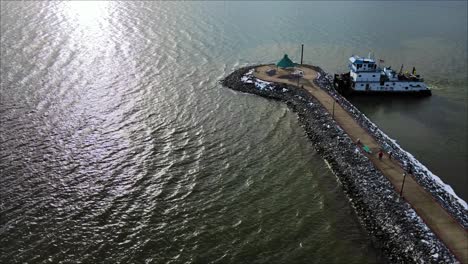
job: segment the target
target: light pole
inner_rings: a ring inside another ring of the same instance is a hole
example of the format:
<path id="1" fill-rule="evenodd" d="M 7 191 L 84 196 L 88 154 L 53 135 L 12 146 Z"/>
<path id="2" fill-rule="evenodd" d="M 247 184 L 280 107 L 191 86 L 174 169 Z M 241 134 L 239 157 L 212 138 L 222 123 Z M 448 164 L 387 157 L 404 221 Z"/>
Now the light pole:
<path id="1" fill-rule="evenodd" d="M 300 63 L 302 66 L 303 62 L 303 56 L 304 44 L 302 44 L 301 47 L 301 59 Z"/>
<path id="2" fill-rule="evenodd" d="M 332 113 L 332 117 L 334 120 L 334 116 L 335 104 L 335 100 L 333 100 Z"/>
<path id="3" fill-rule="evenodd" d="M 402 197 L 404 185 L 407 173 L 405 172 L 404 171 L 403 176 L 404 176 L 400 192 L 400 197 Z"/>

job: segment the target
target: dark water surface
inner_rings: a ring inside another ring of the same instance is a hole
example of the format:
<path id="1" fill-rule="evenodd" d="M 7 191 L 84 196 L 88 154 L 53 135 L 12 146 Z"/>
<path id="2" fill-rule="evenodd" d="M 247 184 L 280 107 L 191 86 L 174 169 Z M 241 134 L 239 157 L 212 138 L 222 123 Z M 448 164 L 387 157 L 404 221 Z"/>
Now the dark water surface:
<path id="1" fill-rule="evenodd" d="M 103 263 L 381 263 L 381 259 L 369 243 L 336 179 L 310 145 L 294 114 L 282 104 L 253 96 L 236 93 L 221 87 L 218 81 L 236 68 L 247 64 L 273 62 L 286 53 L 297 59 L 301 41 L 306 45 L 306 62 L 321 66 L 329 72 L 344 70 L 347 56 L 353 53 L 366 54 L 370 49 L 390 63 L 414 63 L 434 88 L 434 97 L 409 102 L 405 99 L 352 99 L 361 109 L 465 198 L 466 170 L 466 64 L 466 2 L 438 3 L 326 3 L 212 2 L 187 3 L 177 2 L 9 2 L 1 1 L 0 171 L 0 263 L 54 263 L 65 262 Z M 402 11 L 401 19 L 396 20 L 388 14 Z"/>

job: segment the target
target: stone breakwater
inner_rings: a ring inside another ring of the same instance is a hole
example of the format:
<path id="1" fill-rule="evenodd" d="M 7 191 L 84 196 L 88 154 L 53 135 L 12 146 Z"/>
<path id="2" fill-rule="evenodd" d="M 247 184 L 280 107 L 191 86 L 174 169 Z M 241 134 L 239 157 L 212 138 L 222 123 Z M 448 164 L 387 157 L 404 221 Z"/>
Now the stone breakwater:
<path id="1" fill-rule="evenodd" d="M 391 263 L 459 263 L 446 247 L 426 225 L 407 202 L 399 198 L 392 185 L 382 173 L 374 167 L 370 160 L 362 153 L 344 131 L 339 127 L 328 112 L 314 97 L 304 90 L 295 86 L 285 84 L 264 82 L 255 78 L 251 72 L 257 65 L 238 69 L 221 81 L 223 85 L 237 91 L 259 95 L 267 98 L 285 102 L 290 109 L 297 113 L 300 123 L 317 151 L 328 163 L 339 180 L 353 207 L 362 225 L 366 228 L 374 244 Z M 309 66 L 321 74 L 316 83 L 332 93 L 328 76 L 319 67 Z M 335 99 L 344 101 L 338 103 L 350 104 L 338 94 L 334 94 Z M 398 154 L 399 160 L 404 160 L 403 152 Z M 350 107 L 359 116 L 360 111 Z"/>

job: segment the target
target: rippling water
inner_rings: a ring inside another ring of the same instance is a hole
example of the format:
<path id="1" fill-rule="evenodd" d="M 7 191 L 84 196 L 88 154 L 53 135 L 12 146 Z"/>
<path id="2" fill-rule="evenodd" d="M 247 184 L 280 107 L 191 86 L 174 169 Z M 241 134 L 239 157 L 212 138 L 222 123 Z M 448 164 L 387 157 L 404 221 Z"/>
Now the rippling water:
<path id="1" fill-rule="evenodd" d="M 0 262 L 167 263 L 371 263 L 383 262 L 370 245 L 337 181 L 309 143 L 294 114 L 282 104 L 222 88 L 218 81 L 237 67 L 251 63 L 272 62 L 286 51 L 297 58 L 299 42 L 306 43 L 306 61 L 332 71 L 343 69 L 346 56 L 375 46 L 382 47 L 382 54 L 392 54 L 380 32 L 370 33 L 369 28 L 356 26 L 366 24 L 367 19 L 347 16 L 346 8 L 332 8 L 322 3 L 259 3 L 105 2 L 5 2 L 1 1 L 0 193 Z M 458 73 L 457 78 L 437 85 L 434 97 L 448 105 L 465 109 L 451 121 L 466 113 L 466 84 L 466 76 Z M 409 58 L 396 58 L 424 65 L 431 50 L 427 49 Z M 453 58 L 466 56 L 466 52 L 448 57 L 450 69 L 466 69 L 466 63 Z M 450 43 L 447 50 L 466 48 L 466 38 Z M 459 28 L 440 34 L 457 38 L 457 30 L 464 28 L 453 22 Z M 410 47 L 425 38 L 412 39 L 402 32 Z M 388 112 L 389 107 L 385 101 L 376 105 Z M 460 125 L 450 121 L 451 129 L 459 131 Z M 402 43 L 402 54 L 413 54 Z M 428 38 L 434 35 L 429 29 L 423 35 Z M 432 149 L 426 148 L 420 152 L 423 157 Z M 427 3 L 428 10 L 441 8 Z M 466 139 L 454 137 L 456 145 Z M 431 66 L 424 66 L 423 71 L 431 72 Z M 364 109 L 372 104 L 361 102 Z M 461 150 L 461 157 L 466 157 L 466 150 Z M 376 115 L 377 121 L 387 116 Z M 437 128 L 428 128 L 437 135 Z M 379 112 L 368 109 L 370 115 Z M 458 14 L 457 8 L 448 10 Z"/>

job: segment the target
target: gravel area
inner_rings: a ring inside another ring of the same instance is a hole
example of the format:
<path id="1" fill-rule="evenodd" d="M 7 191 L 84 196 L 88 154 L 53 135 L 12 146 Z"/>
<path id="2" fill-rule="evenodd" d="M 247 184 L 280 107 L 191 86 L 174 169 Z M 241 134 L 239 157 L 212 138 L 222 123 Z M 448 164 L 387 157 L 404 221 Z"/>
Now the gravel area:
<path id="1" fill-rule="evenodd" d="M 362 154 L 345 132 L 341 129 L 317 100 L 304 90 L 294 86 L 267 82 L 256 79 L 252 74 L 253 68 L 260 66 L 256 65 L 238 69 L 221 81 L 223 85 L 237 91 L 259 95 L 267 98 L 285 102 L 289 108 L 297 113 L 300 123 L 316 150 L 327 162 L 341 184 L 362 225 L 366 228 L 375 247 L 379 249 L 387 259 L 389 263 L 459 263 L 445 246 L 425 224 L 408 203 L 399 198 L 393 187 L 386 177 L 377 170 L 366 156 Z M 364 126 L 386 147 L 385 143 L 394 150 L 395 156 L 400 161 L 414 164 L 415 174 L 423 174 L 423 168 L 417 166 L 412 158 L 381 131 L 369 120 L 344 98 L 335 92 L 331 85 L 330 76 L 317 67 L 309 66 L 320 73 L 317 84 L 326 90 Z M 457 217 L 467 222 L 463 207 L 456 199 L 447 194 L 440 193 L 441 198 L 453 212 L 461 214 Z M 444 188 L 431 187 L 440 192 L 447 192 Z M 435 186 L 435 182 L 428 185 Z M 423 180 L 424 183 L 432 180 Z"/>

